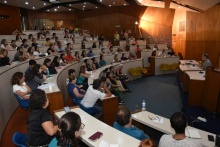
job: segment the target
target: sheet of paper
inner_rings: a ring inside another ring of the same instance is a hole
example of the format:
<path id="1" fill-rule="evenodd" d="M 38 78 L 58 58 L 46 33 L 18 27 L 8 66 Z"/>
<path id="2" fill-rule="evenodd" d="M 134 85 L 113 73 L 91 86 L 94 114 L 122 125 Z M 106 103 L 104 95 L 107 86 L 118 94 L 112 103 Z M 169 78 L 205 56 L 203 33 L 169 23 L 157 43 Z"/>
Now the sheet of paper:
<path id="1" fill-rule="evenodd" d="M 109 143 L 107 141 L 101 140 L 100 145 L 99 143 L 99 147 L 109 147 Z"/>
<path id="2" fill-rule="evenodd" d="M 196 66 L 190 66 L 190 68 L 199 68 Z"/>
<path id="3" fill-rule="evenodd" d="M 158 119 L 155 119 L 154 122 L 157 123 L 164 123 L 163 117 L 160 117 L 159 115 Z"/>
<path id="4" fill-rule="evenodd" d="M 55 84 L 51 83 L 47 83 L 49 84 L 45 84 L 37 87 L 39 88 L 37 89 L 42 89 L 42 90 L 47 88 L 51 86 L 55 86 Z"/>
<path id="5" fill-rule="evenodd" d="M 83 121 L 86 117 L 85 115 L 80 115 L 81 120 Z"/>
<path id="6" fill-rule="evenodd" d="M 202 137 L 200 136 L 199 132 L 195 129 L 186 129 L 185 131 L 185 135 L 188 137 L 194 138 L 198 138 L 198 139 Z"/>
<path id="7" fill-rule="evenodd" d="M 110 146 L 108 147 L 119 147 L 119 145 L 117 144 L 110 144 Z"/>

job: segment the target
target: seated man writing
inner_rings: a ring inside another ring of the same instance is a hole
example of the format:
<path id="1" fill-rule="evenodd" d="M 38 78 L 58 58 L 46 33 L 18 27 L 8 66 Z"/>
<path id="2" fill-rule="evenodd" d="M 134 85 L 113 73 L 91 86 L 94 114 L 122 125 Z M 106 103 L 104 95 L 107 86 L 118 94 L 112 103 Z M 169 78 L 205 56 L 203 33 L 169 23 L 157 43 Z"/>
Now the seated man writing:
<path id="1" fill-rule="evenodd" d="M 99 118 L 101 117 L 103 113 L 102 108 L 102 107 L 97 105 L 96 102 L 99 99 L 106 97 L 110 97 L 112 95 L 107 86 L 103 84 L 101 80 L 100 79 L 96 79 L 95 81 L 94 79 L 93 85 L 90 85 L 86 92 L 86 94 L 84 96 L 83 100 L 81 101 L 81 105 L 85 107 L 84 110 L 88 113 L 90 113 L 89 110 L 89 108 L 93 108 L 96 109 L 97 113 L 93 115 L 95 116 L 93 117 Z M 105 93 L 101 92 L 102 89 L 104 89 Z M 88 112 L 87 111 L 88 109 Z"/>
<path id="2" fill-rule="evenodd" d="M 142 140 L 147 138 L 148 140 L 149 136 L 145 134 L 142 130 L 140 130 L 136 127 L 131 125 L 132 121 L 131 114 L 129 109 L 125 107 L 122 107 L 118 109 L 116 117 L 116 120 L 113 125 L 114 128 L 120 131 L 137 139 Z"/>

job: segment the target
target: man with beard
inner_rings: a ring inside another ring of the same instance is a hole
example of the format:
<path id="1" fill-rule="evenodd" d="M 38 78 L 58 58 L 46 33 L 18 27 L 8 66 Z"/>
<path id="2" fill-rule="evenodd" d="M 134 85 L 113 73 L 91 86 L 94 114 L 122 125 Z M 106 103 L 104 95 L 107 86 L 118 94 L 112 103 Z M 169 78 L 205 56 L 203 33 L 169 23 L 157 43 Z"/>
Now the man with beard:
<path id="1" fill-rule="evenodd" d="M 23 53 L 23 48 L 19 47 L 17 48 L 17 52 L 14 56 L 14 61 L 24 61 L 26 59 L 24 54 Z"/>

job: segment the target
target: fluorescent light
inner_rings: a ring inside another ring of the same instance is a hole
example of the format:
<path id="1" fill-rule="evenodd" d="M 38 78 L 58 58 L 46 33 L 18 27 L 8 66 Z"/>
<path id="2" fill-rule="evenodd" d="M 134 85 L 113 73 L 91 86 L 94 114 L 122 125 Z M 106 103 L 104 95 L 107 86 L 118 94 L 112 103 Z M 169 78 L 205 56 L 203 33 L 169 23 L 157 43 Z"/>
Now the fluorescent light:
<path id="1" fill-rule="evenodd" d="M 46 5 L 46 3 L 43 4 Z"/>
<path id="2" fill-rule="evenodd" d="M 4 1 L 4 3 L 7 3 L 7 1 Z"/>
<path id="3" fill-rule="evenodd" d="M 86 2 L 83 3 L 86 4 Z"/>
<path id="4" fill-rule="evenodd" d="M 68 5 L 71 6 L 71 4 Z"/>
<path id="5" fill-rule="evenodd" d="M 35 7 L 32 8 L 35 9 Z"/>
<path id="6" fill-rule="evenodd" d="M 26 5 L 28 5 L 28 2 L 25 2 Z"/>
<path id="7" fill-rule="evenodd" d="M 59 6 L 56 8 L 61 8 Z"/>

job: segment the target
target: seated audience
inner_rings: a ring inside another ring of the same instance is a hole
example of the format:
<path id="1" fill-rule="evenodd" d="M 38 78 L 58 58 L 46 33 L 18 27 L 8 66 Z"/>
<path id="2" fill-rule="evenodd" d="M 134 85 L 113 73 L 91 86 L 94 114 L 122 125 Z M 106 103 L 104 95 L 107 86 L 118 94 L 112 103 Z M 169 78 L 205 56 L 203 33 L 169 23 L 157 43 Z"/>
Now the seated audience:
<path id="1" fill-rule="evenodd" d="M 128 90 L 124 88 L 120 80 L 113 77 L 112 76 L 111 72 L 107 72 L 106 75 L 106 81 L 111 84 L 112 88 L 115 88 L 116 91 L 120 91 L 123 92 Z"/>
<path id="2" fill-rule="evenodd" d="M 21 38 L 21 34 L 17 34 L 16 37 L 16 39 L 14 40 L 18 41 L 22 41 L 24 39 Z"/>
<path id="3" fill-rule="evenodd" d="M 157 147 L 154 142 L 153 140 L 149 139 L 145 139 L 141 141 L 139 147 Z"/>
<path id="4" fill-rule="evenodd" d="M 93 53 L 92 48 L 89 48 L 89 52 L 87 53 L 87 57 L 92 57 L 96 54 Z"/>
<path id="5" fill-rule="evenodd" d="M 54 45 L 58 45 L 58 41 L 59 43 L 58 37 L 55 37 Z"/>
<path id="6" fill-rule="evenodd" d="M 87 74 L 86 71 L 87 70 L 85 65 L 83 65 L 80 67 L 79 76 L 77 79 L 77 80 L 76 84 L 79 85 L 83 85 L 83 89 L 86 90 L 87 90 L 88 86 L 88 79 L 90 76 L 90 74 Z"/>
<path id="7" fill-rule="evenodd" d="M 114 57 L 113 62 L 115 63 L 119 62 L 118 55 L 119 54 L 115 54 Z"/>
<path id="8" fill-rule="evenodd" d="M 110 42 L 112 41 L 109 41 L 107 46 L 108 48 L 113 47 L 112 43 Z"/>
<path id="9" fill-rule="evenodd" d="M 93 70 L 90 64 L 90 60 L 89 59 L 85 59 L 84 62 L 86 66 L 87 71 L 93 71 Z"/>
<path id="10" fill-rule="evenodd" d="M 113 47 L 113 46 L 109 48 L 109 50 L 108 54 L 114 54 Z"/>
<path id="11" fill-rule="evenodd" d="M 151 48 L 149 44 L 147 44 L 146 47 L 146 49 L 151 50 Z"/>
<path id="12" fill-rule="evenodd" d="M 104 55 L 100 55 L 100 57 L 99 66 L 102 67 L 106 65 L 106 61 L 104 59 Z"/>
<path id="13" fill-rule="evenodd" d="M 32 40 L 33 38 L 33 34 L 29 34 L 28 37 L 29 40 Z"/>
<path id="14" fill-rule="evenodd" d="M 135 138 L 139 140 L 147 139 L 150 137 L 147 135 L 141 130 L 134 126 L 132 126 L 132 121 L 131 114 L 129 109 L 125 107 L 120 107 L 117 112 L 116 117 L 116 119 L 113 125 L 114 128 L 122 132 Z"/>
<path id="15" fill-rule="evenodd" d="M 166 134 L 162 136 L 159 142 L 159 147 L 173 147 L 171 146 L 180 147 L 201 147 L 203 146 L 199 139 L 195 139 L 189 138 L 185 136 L 185 130 L 187 126 L 187 120 L 185 115 L 181 112 L 176 112 L 171 116 L 170 121 L 171 127 L 175 130 L 175 134 L 173 135 L 166 135 Z"/>
<path id="16" fill-rule="evenodd" d="M 29 118 L 27 124 L 27 131 L 28 129 L 27 138 L 27 144 L 30 146 L 48 146 L 48 145 L 54 137 L 58 129 L 58 127 L 53 119 L 53 115 L 51 115 L 47 108 L 49 104 L 49 101 L 45 93 L 45 91 L 41 90 L 37 90 L 32 93 L 30 97 L 29 108 L 30 106 L 30 113 Z"/>
<path id="17" fill-rule="evenodd" d="M 166 53 L 170 56 L 175 56 L 175 52 L 174 52 L 173 48 L 168 47 L 168 53 Z"/>
<path id="18" fill-rule="evenodd" d="M 27 85 L 32 89 L 30 90 L 36 90 L 38 86 L 42 84 L 46 79 L 46 76 L 42 74 L 42 72 L 41 65 L 39 64 L 37 64 L 32 67 L 34 68 L 32 68 L 30 73 L 26 80 Z"/>
<path id="19" fill-rule="evenodd" d="M 34 59 L 35 58 L 33 52 L 34 54 L 34 47 L 29 47 L 26 54 L 26 58 L 30 59 Z"/>
<path id="20" fill-rule="evenodd" d="M 32 60 L 29 60 L 29 66 L 25 72 L 25 79 L 29 78 L 27 77 L 30 76 L 31 71 L 33 67 L 37 64 L 35 60 L 34 59 L 30 59 Z"/>
<path id="21" fill-rule="evenodd" d="M 56 138 L 53 139 L 50 143 L 48 147 L 58 147 L 56 146 L 63 147 L 77 147 L 78 145 L 79 140 L 77 139 L 79 138 L 81 133 L 81 129 L 83 129 L 85 125 L 81 122 L 81 118 L 80 117 L 77 113 L 73 112 L 68 112 L 61 117 L 59 121 L 59 128 L 56 134 Z"/>
<path id="22" fill-rule="evenodd" d="M 82 59 L 83 58 L 87 57 L 86 52 L 84 49 L 81 54 Z"/>
<path id="23" fill-rule="evenodd" d="M 10 65 L 11 63 L 11 62 L 8 56 L 6 55 L 8 55 L 8 51 L 5 49 L 1 49 L 0 52 L 0 66 Z"/>
<path id="24" fill-rule="evenodd" d="M 80 61 L 80 59 L 79 52 L 77 50 L 75 53 L 75 61 Z"/>
<path id="25" fill-rule="evenodd" d="M 66 79 L 66 83 L 67 87 L 69 83 L 69 76 L 73 75 L 77 75 L 75 74 L 75 70 L 73 69 L 69 69 L 68 72 L 68 78 Z"/>
<path id="26" fill-rule="evenodd" d="M 36 43 L 36 38 L 33 38 L 32 41 L 32 46 L 34 46 L 34 47 L 38 45 L 37 41 Z"/>
<path id="27" fill-rule="evenodd" d="M 22 42 L 21 47 L 24 48 L 28 48 L 27 39 L 23 39 Z"/>
<path id="28" fill-rule="evenodd" d="M 0 49 L 7 49 L 8 48 L 8 44 L 6 39 L 2 39 L 1 42 L 1 43 Z"/>
<path id="29" fill-rule="evenodd" d="M 23 48 L 19 47 L 17 47 L 17 51 L 15 55 L 14 56 L 14 61 L 25 61 L 26 59 L 24 51 L 23 53 Z"/>
<path id="30" fill-rule="evenodd" d="M 76 78 L 74 74 L 70 75 L 69 77 L 68 92 L 69 94 L 72 98 L 74 102 L 78 105 L 80 103 L 84 96 L 85 92 L 84 90 L 79 88 L 76 84 Z"/>
<path id="31" fill-rule="evenodd" d="M 98 111 L 94 116 L 94 117 L 99 118 L 102 116 L 103 112 L 103 111 L 102 107 L 101 107 L 97 105 L 96 106 L 96 101 L 99 99 L 106 97 L 110 97 L 112 95 L 107 86 L 103 84 L 101 80 L 100 79 L 96 79 L 95 81 L 94 79 L 93 85 L 90 85 L 86 92 L 86 93 L 82 101 L 81 100 L 81 105 L 82 105 L 87 108 L 93 108 L 97 110 Z M 104 89 L 105 93 L 102 93 L 101 91 L 102 87 Z"/>
<path id="32" fill-rule="evenodd" d="M 55 45 L 54 44 L 50 44 L 50 45 L 47 51 L 48 55 L 53 55 L 57 54 L 56 50 L 55 49 Z"/>
<path id="33" fill-rule="evenodd" d="M 12 32 L 12 35 L 22 34 L 23 33 L 19 32 L 16 28 L 15 31 Z"/>
<path id="34" fill-rule="evenodd" d="M 121 60 L 124 61 L 128 60 L 129 59 L 125 56 L 124 52 L 121 57 Z"/>
<path id="35" fill-rule="evenodd" d="M 56 35 L 56 33 L 52 33 L 52 39 L 55 39 Z"/>
<path id="36" fill-rule="evenodd" d="M 44 65 L 45 65 L 49 72 L 49 74 L 57 74 L 57 72 L 55 68 L 55 66 L 56 65 L 52 64 L 51 59 L 47 58 L 44 60 L 43 66 Z"/>
<path id="37" fill-rule="evenodd" d="M 53 59 L 52 63 L 55 67 L 56 71 L 57 70 L 61 68 L 60 66 L 65 66 L 66 64 L 62 62 L 61 58 L 57 56 L 56 55 Z"/>
<path id="38" fill-rule="evenodd" d="M 207 70 L 205 69 L 209 66 L 212 66 L 211 61 L 210 62 L 209 57 L 207 53 L 204 53 L 202 56 L 202 60 L 204 61 L 202 65 L 202 69 Z"/>
<path id="39" fill-rule="evenodd" d="M 93 42 L 92 47 L 92 48 L 96 48 L 97 46 L 96 47 L 96 42 Z"/>
<path id="40" fill-rule="evenodd" d="M 148 57 L 148 61 L 150 64 L 151 57 L 155 57 L 156 55 L 156 50 L 152 51 L 152 52 L 150 57 Z"/>
<path id="41" fill-rule="evenodd" d="M 65 49 L 66 53 L 69 49 L 69 51 L 73 50 L 72 44 L 71 43 L 67 43 L 67 47 Z"/>
<path id="42" fill-rule="evenodd" d="M 97 58 L 92 58 L 93 64 L 92 65 L 92 69 L 95 70 L 99 68 L 100 68 L 98 63 L 96 59 Z"/>
<path id="43" fill-rule="evenodd" d="M 46 56 L 42 53 L 41 53 L 38 46 L 36 46 L 34 47 L 35 51 L 33 53 L 34 56 Z"/>
<path id="44" fill-rule="evenodd" d="M 16 41 L 17 40 L 11 40 L 10 48 L 15 49 L 17 48 Z"/>
<path id="45" fill-rule="evenodd" d="M 71 51 L 69 50 L 67 50 L 67 55 L 65 56 L 65 60 L 69 62 L 70 62 L 74 61 L 74 57 L 71 55 Z"/>
<path id="46" fill-rule="evenodd" d="M 11 84 L 13 87 L 13 93 L 17 94 L 21 99 L 28 99 L 30 98 L 30 94 L 32 91 L 29 86 L 25 83 L 25 78 L 22 72 L 18 72 L 14 73 L 11 79 Z"/>
<path id="47" fill-rule="evenodd" d="M 157 51 L 155 50 L 159 50 L 159 48 L 157 44 L 156 43 L 153 49 L 153 50 Z"/>
<path id="48" fill-rule="evenodd" d="M 100 55 L 105 55 L 105 48 L 102 48 L 101 51 Z"/>
<path id="49" fill-rule="evenodd" d="M 162 51 L 158 53 L 158 56 L 161 57 L 166 57 L 165 49 L 162 50 Z"/>
<path id="50" fill-rule="evenodd" d="M 57 45 L 56 51 L 59 53 L 61 53 L 66 52 L 64 51 L 66 50 L 62 49 L 62 45 L 60 41 L 59 42 L 58 40 Z"/>
<path id="51" fill-rule="evenodd" d="M 50 43 L 50 38 L 46 38 L 45 46 L 50 46 L 51 42 Z"/>

